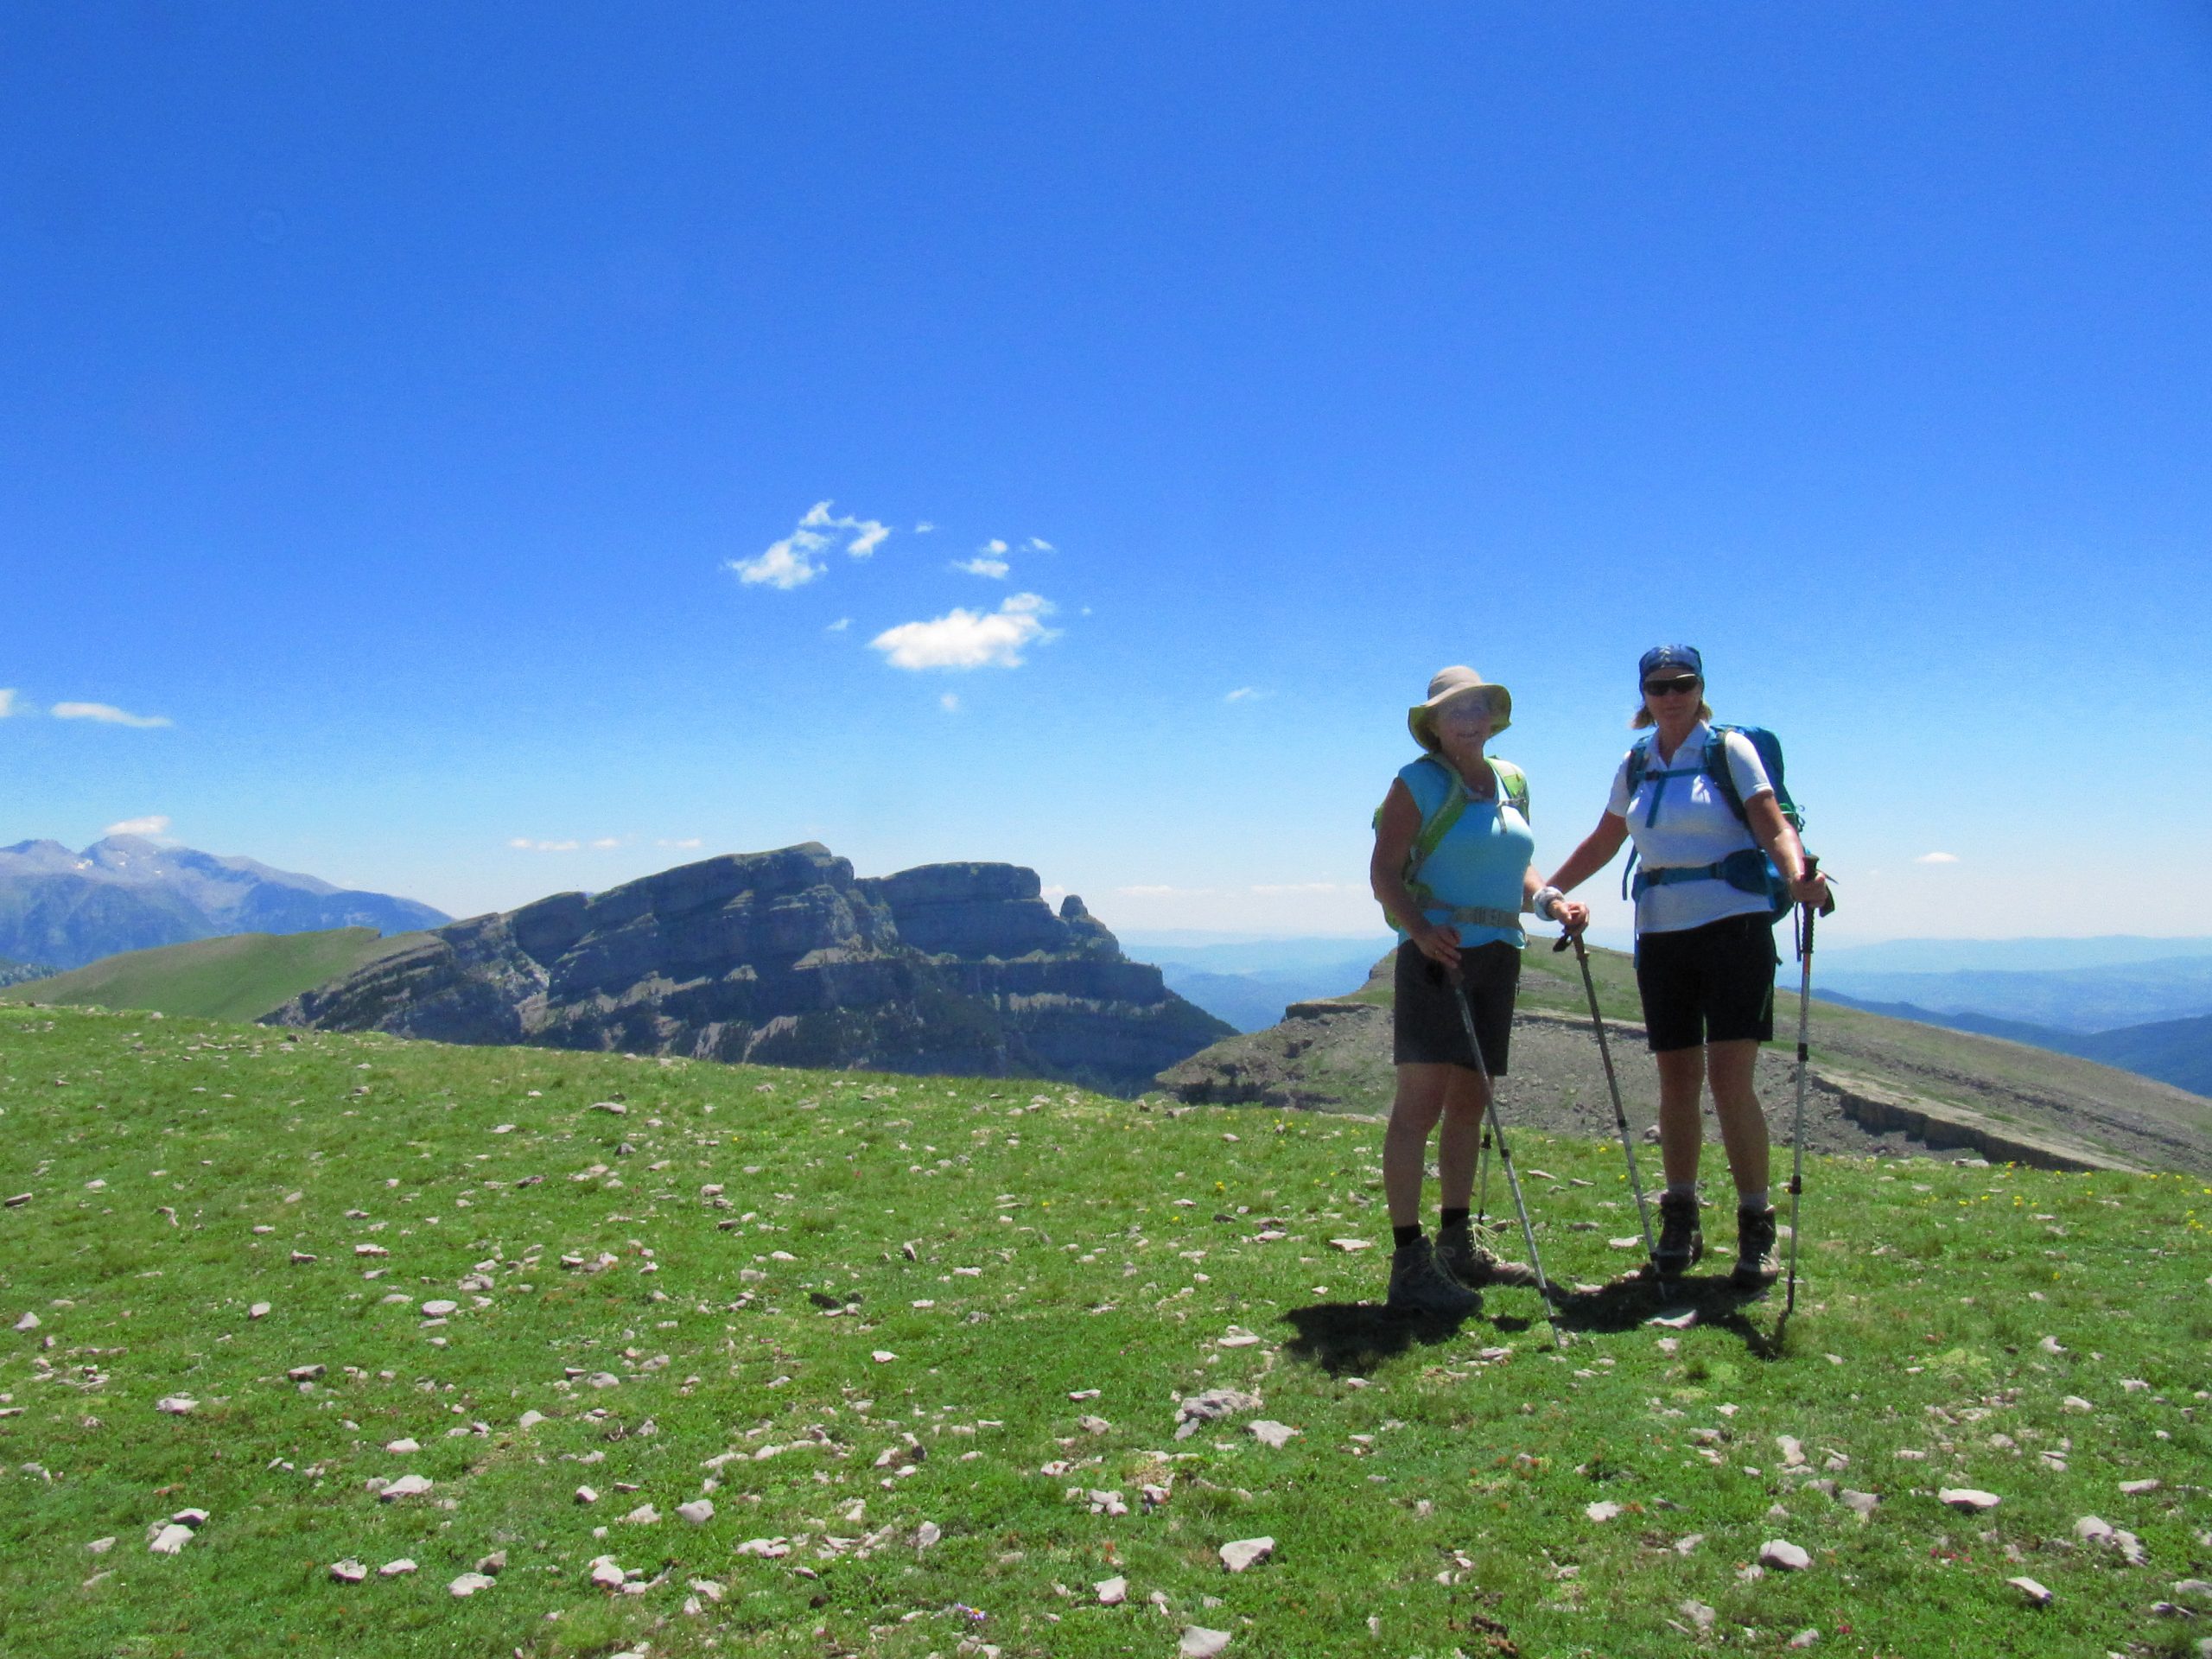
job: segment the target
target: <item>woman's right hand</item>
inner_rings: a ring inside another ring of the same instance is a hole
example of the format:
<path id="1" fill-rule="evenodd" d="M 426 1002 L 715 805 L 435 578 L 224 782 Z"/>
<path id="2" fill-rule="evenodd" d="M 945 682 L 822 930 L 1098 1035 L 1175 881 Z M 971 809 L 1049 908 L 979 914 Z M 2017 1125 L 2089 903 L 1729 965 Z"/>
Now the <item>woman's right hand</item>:
<path id="1" fill-rule="evenodd" d="M 1424 918 L 1418 929 L 1409 932 L 1409 936 L 1423 956 L 1447 969 L 1456 969 L 1459 964 L 1460 950 L 1455 927 L 1428 923 Z"/>
<path id="2" fill-rule="evenodd" d="M 1567 935 L 1580 935 L 1586 926 L 1590 918 L 1590 911 L 1586 905 L 1566 898 L 1554 901 L 1551 918 L 1559 924 Z"/>

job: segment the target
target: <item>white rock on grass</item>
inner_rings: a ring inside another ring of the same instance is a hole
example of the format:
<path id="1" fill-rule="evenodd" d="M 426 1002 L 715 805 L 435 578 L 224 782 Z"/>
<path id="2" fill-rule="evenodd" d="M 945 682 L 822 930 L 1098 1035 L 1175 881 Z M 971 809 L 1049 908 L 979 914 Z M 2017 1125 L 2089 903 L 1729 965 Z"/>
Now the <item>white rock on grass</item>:
<path id="1" fill-rule="evenodd" d="M 1686 1599 L 1678 1605 L 1677 1610 L 1693 1624 L 1700 1632 L 1709 1631 L 1716 1622 L 1718 1615 L 1715 1609 L 1694 1599 Z"/>
<path id="2" fill-rule="evenodd" d="M 474 1572 L 467 1572 L 459 1575 L 448 1584 L 448 1592 L 454 1599 L 466 1599 L 493 1586 L 496 1581 L 492 1576 Z"/>
<path id="3" fill-rule="evenodd" d="M 898 1358 L 898 1355 L 889 1351 L 877 1350 L 872 1351 L 871 1357 L 874 1362 L 880 1364 L 893 1363 Z"/>
<path id="4" fill-rule="evenodd" d="M 648 1525 L 658 1524 L 662 1517 L 654 1505 L 649 1503 L 639 1505 L 621 1517 L 625 1524 Z"/>
<path id="5" fill-rule="evenodd" d="M 776 1559 L 791 1554 L 791 1546 L 786 1539 L 780 1537 L 772 1538 L 760 1537 L 745 1541 L 736 1547 L 734 1553 L 740 1555 L 750 1555 L 767 1559 Z"/>
<path id="6" fill-rule="evenodd" d="M 248 1314 L 250 1319 L 257 1320 L 265 1317 L 272 1311 L 271 1304 L 265 1302 L 257 1302 L 249 1306 Z"/>
<path id="7" fill-rule="evenodd" d="M 1837 1501 L 1859 1516 L 1862 1520 L 1871 1516 L 1880 1501 L 1876 1494 L 1840 1488 L 1836 1494 Z"/>
<path id="8" fill-rule="evenodd" d="M 1328 1241 L 1332 1248 L 1348 1254 L 1368 1249 L 1373 1247 L 1372 1241 L 1361 1238 L 1332 1238 Z"/>
<path id="9" fill-rule="evenodd" d="M 116 1541 L 115 1536 L 111 1535 L 91 1541 L 86 1546 L 87 1551 L 97 1555 L 105 1554 L 111 1550 Z"/>
<path id="10" fill-rule="evenodd" d="M 2039 1606 L 2049 1605 L 2053 1599 L 2053 1592 L 2033 1578 L 2022 1575 L 2007 1579 L 2006 1583 L 2019 1591 L 2030 1605 Z"/>
<path id="11" fill-rule="evenodd" d="M 544 1414 L 533 1409 L 524 1412 L 518 1422 L 518 1428 L 525 1432 L 549 1420 Z"/>
<path id="12" fill-rule="evenodd" d="M 1806 1461 L 1801 1441 L 1794 1437 L 1787 1435 L 1777 1436 L 1777 1445 L 1782 1453 L 1784 1465 L 1790 1467 L 1802 1466 Z"/>
<path id="13" fill-rule="evenodd" d="M 1260 1409 L 1263 1402 L 1257 1395 L 1226 1389 L 1208 1390 L 1181 1401 L 1178 1408 L 1178 1423 L 1174 1438 L 1180 1440 L 1191 1438 L 1203 1423 L 1231 1415 Z"/>
<path id="14" fill-rule="evenodd" d="M 410 1558 L 402 1557 L 385 1563 L 378 1569 L 379 1576 L 387 1579 L 410 1575 L 418 1571 L 417 1564 Z"/>
<path id="15" fill-rule="evenodd" d="M 1094 1586 L 1097 1602 L 1103 1605 L 1111 1606 L 1122 1605 L 1127 1600 L 1128 1586 L 1125 1577 L 1116 1576 L 1096 1583 Z"/>
<path id="16" fill-rule="evenodd" d="M 943 1536 L 942 1529 L 935 1522 L 925 1521 L 918 1527 L 915 1537 L 915 1548 L 918 1550 L 927 1550 L 940 1541 Z"/>
<path id="17" fill-rule="evenodd" d="M 41 1328 L 41 1322 L 35 1313 L 26 1311 L 16 1323 L 14 1328 L 20 1332 L 29 1332 Z"/>
<path id="18" fill-rule="evenodd" d="M 625 1583 L 626 1575 L 613 1556 L 602 1556 L 594 1559 L 589 1570 L 589 1582 L 601 1588 L 619 1591 Z"/>
<path id="19" fill-rule="evenodd" d="M 388 1503 L 427 1494 L 434 1488 L 432 1480 L 418 1474 L 410 1474 L 401 1477 L 382 1489 L 378 1495 L 381 1501 Z"/>
<path id="20" fill-rule="evenodd" d="M 191 1396 L 184 1395 L 175 1395 L 162 1397 L 156 1402 L 156 1409 L 162 1414 L 181 1415 L 188 1414 L 196 1409 L 198 1402 Z"/>
<path id="21" fill-rule="evenodd" d="M 1221 1547 L 1218 1553 L 1223 1564 L 1230 1573 L 1240 1573 L 1269 1557 L 1274 1551 L 1275 1541 L 1269 1535 L 1228 1542 Z"/>
<path id="22" fill-rule="evenodd" d="M 712 1519 L 715 1512 L 714 1504 L 710 1499 L 700 1498 L 679 1504 L 676 1511 L 678 1516 L 692 1525 L 703 1525 Z"/>
<path id="23" fill-rule="evenodd" d="M 578 1486 L 574 1494 L 574 1501 L 580 1504 L 588 1505 L 595 1503 L 599 1499 L 599 1495 L 594 1488 L 587 1484 Z"/>
<path id="24" fill-rule="evenodd" d="M 1272 1448 L 1281 1448 L 1300 1433 L 1300 1430 L 1278 1421 L 1262 1419 L 1255 1421 L 1247 1425 L 1248 1431 L 1263 1444 Z"/>
<path id="25" fill-rule="evenodd" d="M 418 1452 L 420 1448 L 419 1443 L 410 1438 L 403 1437 L 386 1443 L 384 1449 L 388 1452 L 397 1455 L 406 1455 Z"/>
<path id="26" fill-rule="evenodd" d="M 2118 1488 L 2122 1494 L 2131 1496 L 2143 1495 L 2158 1491 L 2161 1485 L 2160 1480 L 2154 1478 L 2144 1478 L 2120 1482 Z"/>
<path id="27" fill-rule="evenodd" d="M 1784 1645 L 1789 1649 L 1803 1649 L 1811 1648 L 1817 1643 L 1820 1633 L 1816 1627 L 1808 1627 L 1790 1638 Z"/>
<path id="28" fill-rule="evenodd" d="M 1979 1489 L 1949 1488 L 1940 1489 L 1938 1495 L 1939 1502 L 1962 1511 L 1976 1513 L 1986 1511 L 1997 1508 L 2003 1500 L 1996 1495 Z"/>
<path id="29" fill-rule="evenodd" d="M 454 1300 L 441 1299 L 423 1301 L 421 1305 L 420 1311 L 426 1318 L 445 1318 L 458 1311 L 458 1305 Z"/>
<path id="30" fill-rule="evenodd" d="M 1179 1648 L 1179 1659 L 1210 1659 L 1225 1650 L 1230 1645 L 1230 1633 L 1196 1625 L 1189 1625 L 1183 1628 Z"/>
<path id="31" fill-rule="evenodd" d="M 1586 1518 L 1594 1523 L 1603 1523 L 1615 1518 L 1624 1511 L 1620 1503 L 1608 1500 L 1592 1502 L 1586 1506 L 1585 1512 Z"/>
<path id="32" fill-rule="evenodd" d="M 1787 1541 L 1775 1540 L 1763 1543 L 1758 1558 L 1761 1564 L 1781 1570 L 1795 1572 L 1807 1569 L 1812 1564 L 1808 1553 L 1802 1548 Z"/>
<path id="33" fill-rule="evenodd" d="M 368 1569 L 364 1563 L 350 1558 L 332 1564 L 329 1569 L 329 1577 L 334 1581 L 347 1585 L 358 1585 L 365 1581 L 368 1574 Z"/>
<path id="34" fill-rule="evenodd" d="M 171 1555 L 179 1554 L 194 1535 L 194 1529 L 181 1524 L 171 1522 L 161 1526 L 149 1541 L 149 1547 L 151 1553 Z"/>

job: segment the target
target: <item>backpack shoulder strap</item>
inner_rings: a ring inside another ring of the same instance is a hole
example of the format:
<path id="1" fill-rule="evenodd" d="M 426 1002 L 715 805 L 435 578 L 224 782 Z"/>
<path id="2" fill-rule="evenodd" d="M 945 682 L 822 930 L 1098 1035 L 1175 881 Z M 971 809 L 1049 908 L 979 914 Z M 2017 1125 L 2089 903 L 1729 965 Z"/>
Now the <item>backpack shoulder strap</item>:
<path id="1" fill-rule="evenodd" d="M 1705 748 L 1704 760 L 1705 769 L 1713 785 L 1739 822 L 1748 825 L 1748 814 L 1728 760 L 1726 744 L 1728 736 L 1738 733 L 1738 728 L 1713 723 Z"/>
<path id="2" fill-rule="evenodd" d="M 1491 758 L 1490 764 L 1497 780 L 1501 796 L 1513 806 L 1525 822 L 1530 822 L 1530 797 L 1525 773 L 1514 763 Z"/>
<path id="3" fill-rule="evenodd" d="M 1470 803 L 1464 784 L 1453 769 L 1432 757 L 1423 759 L 1446 778 L 1446 795 L 1433 813 L 1425 817 L 1408 853 L 1406 874 L 1408 887 L 1413 887 L 1417 872 L 1456 824 Z"/>

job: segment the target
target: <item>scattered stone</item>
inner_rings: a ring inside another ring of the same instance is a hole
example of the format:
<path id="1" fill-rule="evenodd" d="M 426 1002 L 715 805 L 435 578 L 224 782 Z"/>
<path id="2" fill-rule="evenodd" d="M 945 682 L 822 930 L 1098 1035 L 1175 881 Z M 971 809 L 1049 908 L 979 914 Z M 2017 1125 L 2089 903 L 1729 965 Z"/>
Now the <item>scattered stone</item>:
<path id="1" fill-rule="evenodd" d="M 1371 1249 L 1373 1242 L 1363 1238 L 1332 1238 L 1328 1241 L 1331 1247 L 1348 1254 Z M 1223 1644 L 1226 1645 L 1227 1637 L 1223 1637 Z M 1208 1649 L 1208 1652 L 1217 1651 L 1217 1649 Z"/>
<path id="2" fill-rule="evenodd" d="M 2137 1496 L 2156 1491 L 2160 1489 L 2161 1482 L 2157 1478 L 2122 1481 L 2119 1485 L 2120 1491 L 2124 1495 Z"/>
<path id="3" fill-rule="evenodd" d="M 595 1504 L 599 1498 L 599 1495 L 594 1487 L 587 1484 L 578 1486 L 573 1496 L 575 1503 L 585 1505 Z"/>
<path id="4" fill-rule="evenodd" d="M 592 1103 L 587 1109 L 602 1111 L 615 1116 L 626 1116 L 626 1105 L 620 1102 L 608 1101 L 603 1101 Z"/>
<path id="5" fill-rule="evenodd" d="M 421 1306 L 421 1312 L 426 1318 L 442 1318 L 449 1316 L 458 1311 L 458 1305 L 454 1300 L 441 1299 L 423 1301 Z"/>
<path id="6" fill-rule="evenodd" d="M 620 1591 L 627 1579 L 626 1573 L 613 1557 L 604 1555 L 594 1559 L 590 1567 L 589 1581 L 599 1587 Z"/>
<path id="7" fill-rule="evenodd" d="M 418 1571 L 417 1564 L 410 1558 L 402 1557 L 385 1563 L 378 1569 L 379 1576 L 388 1579 L 410 1575 Z"/>
<path id="8" fill-rule="evenodd" d="M 113 1547 L 116 1541 L 115 1536 L 111 1535 L 91 1541 L 86 1547 L 88 1552 L 97 1555 L 107 1554 Z"/>
<path id="9" fill-rule="evenodd" d="M 35 1312 L 26 1311 L 16 1323 L 14 1328 L 20 1332 L 26 1332 L 37 1330 L 41 1327 L 41 1322 Z"/>
<path id="10" fill-rule="evenodd" d="M 1871 1516 L 1880 1501 L 1876 1494 L 1841 1488 L 1836 1494 L 1837 1501 L 1859 1516 L 1862 1520 Z"/>
<path id="11" fill-rule="evenodd" d="M 1211 1659 L 1228 1648 L 1231 1640 L 1230 1633 L 1191 1624 L 1182 1630 L 1179 1651 L 1179 1659 Z"/>
<path id="12" fill-rule="evenodd" d="M 1687 1331 L 1698 1324 L 1698 1313 L 1694 1308 L 1680 1314 L 1669 1317 L 1655 1317 L 1647 1323 L 1676 1331 Z"/>
<path id="13" fill-rule="evenodd" d="M 712 1501 L 703 1497 L 679 1504 L 676 1511 L 678 1516 L 692 1525 L 703 1525 L 713 1518 L 715 1512 Z"/>
<path id="14" fill-rule="evenodd" d="M 188 1508 L 176 1512 L 169 1518 L 172 1522 L 196 1530 L 206 1524 L 210 1518 L 210 1513 L 203 1509 Z"/>
<path id="15" fill-rule="evenodd" d="M 648 1503 L 639 1505 L 621 1518 L 625 1524 L 639 1525 L 657 1525 L 662 1518 L 654 1504 Z"/>
<path id="16" fill-rule="evenodd" d="M 248 1311 L 250 1319 L 257 1320 L 266 1316 L 272 1311 L 271 1305 L 266 1302 L 256 1302 L 251 1306 Z"/>
<path id="17" fill-rule="evenodd" d="M 915 1539 L 915 1548 L 918 1550 L 926 1550 L 940 1541 L 943 1535 L 941 1528 L 935 1522 L 925 1521 L 918 1528 Z"/>
<path id="18" fill-rule="evenodd" d="M 505 1550 L 498 1550 L 482 1558 L 475 1564 L 474 1572 L 495 1577 L 504 1572 L 508 1563 L 508 1555 Z"/>
<path id="19" fill-rule="evenodd" d="M 327 1366 L 321 1363 L 291 1367 L 287 1373 L 288 1379 L 295 1382 L 317 1380 L 327 1375 Z"/>
<path id="20" fill-rule="evenodd" d="M 34 1195 L 29 1191 L 8 1197 L 4 1201 L 4 1207 L 10 1209 L 19 1208 L 28 1204 Z"/>
<path id="21" fill-rule="evenodd" d="M 1782 1435 L 1777 1438 L 1777 1444 L 1782 1452 L 1785 1466 L 1793 1467 L 1802 1466 L 1806 1461 L 1801 1441 L 1792 1436 Z"/>
<path id="22" fill-rule="evenodd" d="M 1239 1349 L 1259 1344 L 1263 1339 L 1256 1334 L 1232 1325 L 1217 1342 L 1216 1345 L 1224 1349 Z"/>
<path id="23" fill-rule="evenodd" d="M 1820 1634 L 1817 1628 L 1808 1627 L 1790 1638 L 1784 1646 L 1792 1649 L 1803 1649 L 1811 1648 L 1818 1642 Z"/>
<path id="24" fill-rule="evenodd" d="M 389 1503 L 405 1498 L 425 1495 L 432 1490 L 434 1484 L 429 1478 L 418 1474 L 407 1474 L 385 1486 L 378 1495 L 381 1501 Z"/>
<path id="25" fill-rule="evenodd" d="M 789 1554 L 791 1547 L 787 1541 L 780 1537 L 770 1538 L 762 1537 L 747 1540 L 737 1546 L 735 1551 L 736 1554 L 754 1556 L 768 1559 L 780 1558 Z"/>
<path id="26" fill-rule="evenodd" d="M 872 1352 L 871 1357 L 874 1362 L 880 1364 L 891 1363 L 896 1360 L 898 1356 L 890 1351 L 876 1350 Z"/>
<path id="27" fill-rule="evenodd" d="M 2097 1544 L 2109 1544 L 2114 1536 L 2114 1529 L 2099 1516 L 2086 1516 L 2077 1519 L 2073 1529 L 2075 1537 L 2084 1542 Z"/>
<path id="28" fill-rule="evenodd" d="M 1686 1599 L 1678 1605 L 1678 1609 L 1700 1632 L 1708 1631 L 1712 1629 L 1718 1617 L 1716 1610 L 1693 1599 Z"/>
<path id="29" fill-rule="evenodd" d="M 1939 1502 L 1962 1511 L 1980 1513 L 1997 1508 L 2002 1500 L 1998 1496 L 1979 1489 L 1944 1488 L 1938 1491 Z"/>
<path id="30" fill-rule="evenodd" d="M 2178 1598 L 2207 1600 L 2212 1600 L 2212 1581 L 2193 1578 L 2175 1581 L 2171 1586 L 2172 1593 Z"/>
<path id="31" fill-rule="evenodd" d="M 1300 1433 L 1299 1430 L 1285 1424 L 1270 1420 L 1260 1419 L 1247 1424 L 1248 1431 L 1263 1444 L 1272 1448 L 1281 1448 Z"/>
<path id="32" fill-rule="evenodd" d="M 1602 1523 L 1615 1518 L 1624 1511 L 1621 1504 L 1610 1500 L 1592 1502 L 1585 1507 L 1586 1516 L 1592 1522 Z"/>
<path id="33" fill-rule="evenodd" d="M 289 1259 L 291 1263 L 295 1265 L 310 1264 L 318 1260 L 317 1256 L 312 1253 L 296 1249 L 290 1252 Z"/>
<path id="34" fill-rule="evenodd" d="M 492 1577 L 480 1573 L 471 1572 L 462 1573 L 451 1581 L 448 1586 L 450 1594 L 456 1599 L 466 1599 L 493 1586 L 495 1581 Z"/>
<path id="35" fill-rule="evenodd" d="M 518 1423 L 518 1428 L 522 1431 L 527 1431 L 547 1421 L 547 1416 L 533 1409 L 523 1413 Z"/>
<path id="36" fill-rule="evenodd" d="M 1222 1563 L 1230 1573 L 1240 1573 L 1269 1557 L 1275 1548 L 1275 1541 L 1270 1535 L 1231 1541 L 1222 1546 L 1218 1552 Z"/>
<path id="37" fill-rule="evenodd" d="M 1109 1421 L 1095 1414 L 1087 1414 L 1078 1418 L 1078 1426 L 1090 1433 L 1099 1435 L 1106 1434 L 1111 1431 L 1112 1426 Z"/>
<path id="38" fill-rule="evenodd" d="M 2069 1395 L 2063 1398 L 2061 1404 L 2063 1409 L 2078 1413 L 2091 1413 L 2095 1409 L 2091 1402 L 2079 1396 Z"/>
<path id="39" fill-rule="evenodd" d="M 191 1396 L 183 1395 L 174 1395 L 159 1398 L 156 1402 L 156 1409 L 162 1414 L 180 1415 L 188 1414 L 196 1409 L 198 1402 Z"/>
<path id="40" fill-rule="evenodd" d="M 1259 1409 L 1263 1402 L 1258 1395 L 1234 1389 L 1211 1389 L 1187 1398 L 1179 1404 L 1176 1440 L 1190 1439 L 1201 1424 L 1230 1415 Z"/>
<path id="41" fill-rule="evenodd" d="M 1705 1534 L 1689 1534 L 1677 1540 L 1673 1547 L 1676 1554 L 1685 1556 L 1691 1554 L 1705 1540 Z"/>
<path id="42" fill-rule="evenodd" d="M 2046 1354 L 2056 1356 L 2062 1355 L 2068 1351 L 2064 1346 L 2059 1343 L 2054 1336 L 2047 1334 L 2040 1338 L 2037 1344 L 2038 1348 Z"/>
<path id="43" fill-rule="evenodd" d="M 1802 1548 L 1787 1541 L 1773 1540 L 1762 1545 L 1758 1560 L 1763 1565 L 1792 1572 L 1806 1570 L 1810 1565 L 1810 1555 Z"/>
<path id="44" fill-rule="evenodd" d="M 171 1555 L 179 1554 L 194 1535 L 194 1529 L 177 1523 L 171 1522 L 161 1526 L 150 1541 L 149 1547 L 151 1553 Z"/>
<path id="45" fill-rule="evenodd" d="M 386 1443 L 385 1449 L 387 1452 L 397 1455 L 411 1454 L 420 1450 L 419 1445 L 414 1439 L 403 1437 Z"/>
<path id="46" fill-rule="evenodd" d="M 2031 1605 L 2041 1606 L 2050 1605 L 2053 1599 L 2053 1592 L 2033 1578 L 2022 1575 L 2007 1579 L 2006 1583 L 2019 1591 L 2027 1602 Z"/>
<path id="47" fill-rule="evenodd" d="M 368 1574 L 368 1568 L 362 1562 L 350 1558 L 333 1564 L 329 1569 L 329 1576 L 334 1581 L 347 1585 L 358 1585 L 365 1581 Z"/>

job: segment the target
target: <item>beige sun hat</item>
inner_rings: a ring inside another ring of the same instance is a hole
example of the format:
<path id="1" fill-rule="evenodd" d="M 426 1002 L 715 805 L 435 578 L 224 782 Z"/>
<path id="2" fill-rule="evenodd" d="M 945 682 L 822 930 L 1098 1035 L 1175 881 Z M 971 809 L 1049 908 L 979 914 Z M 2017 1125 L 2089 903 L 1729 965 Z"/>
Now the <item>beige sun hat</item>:
<path id="1" fill-rule="evenodd" d="M 1408 728 L 1415 740 L 1424 749 L 1433 750 L 1437 747 L 1428 716 L 1445 702 L 1476 691 L 1486 693 L 1494 715 L 1492 736 L 1510 726 L 1512 696 L 1505 686 L 1484 681 L 1475 670 L 1461 664 L 1441 669 L 1429 682 L 1427 700 L 1408 709 Z"/>

